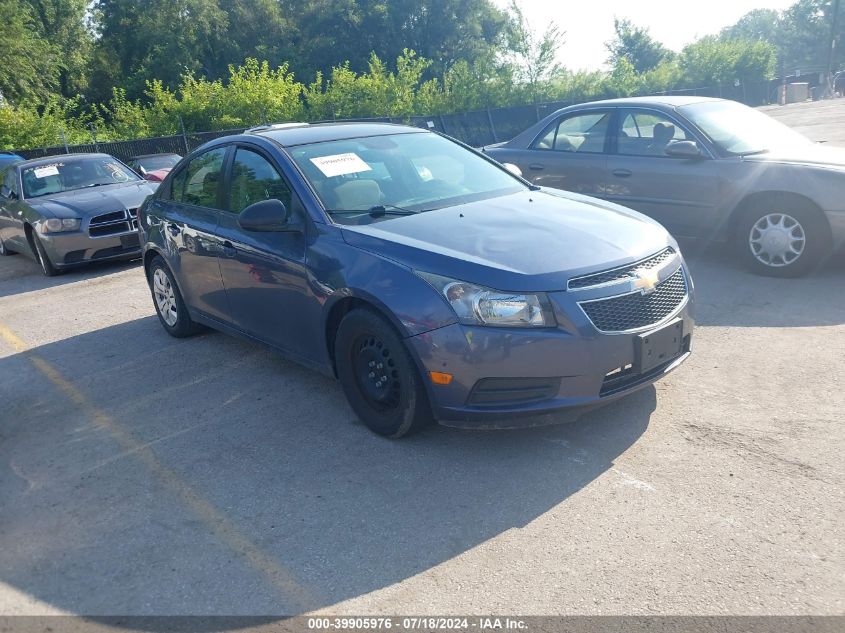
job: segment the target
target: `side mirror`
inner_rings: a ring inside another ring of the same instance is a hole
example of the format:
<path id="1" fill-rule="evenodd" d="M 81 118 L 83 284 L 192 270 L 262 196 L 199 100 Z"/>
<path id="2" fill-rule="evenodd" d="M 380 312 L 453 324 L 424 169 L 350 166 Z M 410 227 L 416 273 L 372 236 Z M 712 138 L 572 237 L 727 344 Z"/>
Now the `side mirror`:
<path id="1" fill-rule="evenodd" d="M 516 165 L 512 163 L 503 163 L 502 165 L 506 170 L 515 175 L 519 177 L 523 177 L 522 170 Z"/>
<path id="2" fill-rule="evenodd" d="M 276 199 L 269 199 L 252 204 L 245 208 L 238 217 L 238 223 L 244 230 L 256 232 L 277 232 L 297 230 L 295 226 L 291 225 L 289 212 L 283 203 Z"/>
<path id="3" fill-rule="evenodd" d="M 704 154 L 695 141 L 684 140 L 671 143 L 666 147 L 665 152 L 666 155 L 674 158 L 689 159 L 699 159 L 704 157 Z"/>
<path id="4" fill-rule="evenodd" d="M 4 184 L 0 189 L 0 196 L 7 199 L 12 200 L 17 199 L 17 195 L 10 189 Z"/>

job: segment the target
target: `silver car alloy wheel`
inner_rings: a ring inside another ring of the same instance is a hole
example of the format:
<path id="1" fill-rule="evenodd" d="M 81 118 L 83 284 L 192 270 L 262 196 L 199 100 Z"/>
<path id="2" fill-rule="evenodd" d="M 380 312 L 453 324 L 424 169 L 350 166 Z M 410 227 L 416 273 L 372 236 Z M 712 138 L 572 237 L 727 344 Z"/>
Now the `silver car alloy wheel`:
<path id="1" fill-rule="evenodd" d="M 175 294 L 169 278 L 161 268 L 155 270 L 153 277 L 153 290 L 158 311 L 167 325 L 173 327 L 176 323 L 178 319 L 178 314 Z"/>
<path id="2" fill-rule="evenodd" d="M 805 249 L 806 237 L 804 229 L 800 222 L 794 217 L 784 213 L 770 213 L 760 218 L 752 227 L 749 234 L 749 246 L 754 257 L 761 263 L 770 267 L 783 267 L 792 264 L 801 256 Z"/>
<path id="3" fill-rule="evenodd" d="M 5 255 L 6 253 L 6 248 L 1 238 L 0 241 L 0 255 Z"/>

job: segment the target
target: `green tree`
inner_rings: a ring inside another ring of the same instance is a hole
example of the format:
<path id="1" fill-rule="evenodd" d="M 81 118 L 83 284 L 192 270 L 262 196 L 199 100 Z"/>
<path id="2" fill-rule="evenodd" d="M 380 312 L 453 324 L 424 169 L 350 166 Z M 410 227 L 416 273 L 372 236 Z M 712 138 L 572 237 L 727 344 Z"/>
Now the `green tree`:
<path id="1" fill-rule="evenodd" d="M 679 65 L 686 84 L 691 87 L 703 87 L 731 85 L 738 81 L 742 83 L 753 83 L 773 79 L 777 56 L 776 50 L 772 44 L 759 40 L 724 39 L 717 36 L 707 36 L 683 48 L 680 57 Z"/>
<path id="2" fill-rule="evenodd" d="M 45 99 L 59 86 L 59 77 L 64 67 L 59 49 L 46 39 L 41 33 L 36 19 L 29 4 L 18 0 L 0 0 L 0 50 L 4 56 L 0 68 L 0 98 L 13 103 L 26 99 L 35 98 Z"/>
<path id="3" fill-rule="evenodd" d="M 509 7 L 512 18 L 509 40 L 509 47 L 517 76 L 526 86 L 531 97 L 535 102 L 540 99 L 543 84 L 553 75 L 560 70 L 560 65 L 556 60 L 557 53 L 564 40 L 564 34 L 555 23 L 548 25 L 543 33 L 539 35 L 534 32 L 515 0 L 511 0 Z"/>
<path id="4" fill-rule="evenodd" d="M 673 53 L 651 37 L 647 28 L 636 27 L 631 21 L 624 19 L 614 19 L 615 38 L 605 44 L 610 55 L 609 62 L 614 68 L 624 58 L 629 62 L 636 73 L 643 73 L 654 69 L 663 61 L 672 57 Z"/>
<path id="5" fill-rule="evenodd" d="M 87 82 L 87 67 L 93 43 L 93 36 L 86 24 L 87 0 L 26 0 L 33 18 L 33 27 L 42 39 L 51 43 L 60 55 L 62 62 L 58 77 L 60 93 L 66 97 L 72 97 L 85 89 Z"/>

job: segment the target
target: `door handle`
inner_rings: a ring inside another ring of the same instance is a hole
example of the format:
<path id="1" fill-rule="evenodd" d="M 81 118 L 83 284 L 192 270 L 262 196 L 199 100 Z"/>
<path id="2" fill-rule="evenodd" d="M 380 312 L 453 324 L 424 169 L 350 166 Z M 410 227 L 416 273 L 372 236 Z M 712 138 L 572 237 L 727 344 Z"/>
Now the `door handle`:
<path id="1" fill-rule="evenodd" d="M 532 163 L 530 164 L 529 165 L 529 169 L 532 170 L 536 171 L 540 171 L 544 169 L 544 165 L 537 163 Z"/>
<path id="2" fill-rule="evenodd" d="M 613 175 L 621 178 L 625 178 L 629 177 L 633 174 L 630 170 L 626 169 L 616 169 L 612 171 Z"/>
<path id="3" fill-rule="evenodd" d="M 231 242 L 227 240 L 227 241 L 222 242 L 221 248 L 223 256 L 230 258 L 234 258 L 237 254 L 236 250 Z"/>
<path id="4" fill-rule="evenodd" d="M 176 224 L 172 223 L 171 223 L 167 225 L 167 227 L 169 231 L 174 237 L 180 234 L 181 230 Z"/>

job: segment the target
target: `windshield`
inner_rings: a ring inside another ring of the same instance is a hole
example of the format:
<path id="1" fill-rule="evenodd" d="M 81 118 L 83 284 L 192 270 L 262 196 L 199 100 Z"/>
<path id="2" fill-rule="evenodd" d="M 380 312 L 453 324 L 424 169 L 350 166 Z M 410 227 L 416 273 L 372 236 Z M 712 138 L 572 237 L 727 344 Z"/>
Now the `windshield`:
<path id="1" fill-rule="evenodd" d="M 510 174 L 448 139 L 428 132 L 421 132 L 368 137 L 310 144 L 291 148 L 290 152 L 294 160 L 313 186 L 325 208 L 337 222 L 358 224 L 490 198 L 525 190 L 526 186 Z"/>
<path id="2" fill-rule="evenodd" d="M 54 162 L 44 163 L 22 169 L 22 179 L 25 198 L 32 198 L 69 191 L 98 186 L 110 185 L 139 180 L 138 176 L 114 158 L 104 157 L 87 158 L 63 161 L 58 159 Z"/>
<path id="3" fill-rule="evenodd" d="M 798 145 L 812 143 L 807 138 L 765 114 L 744 105 L 730 101 L 715 101 L 700 103 L 679 107 L 678 111 L 696 125 L 724 152 L 735 155 L 756 153 Z"/>
<path id="4" fill-rule="evenodd" d="M 142 157 L 133 160 L 131 164 L 137 165 L 138 169 L 147 172 L 163 169 L 171 169 L 178 163 L 181 157 L 177 155 L 160 155 L 156 156 Z"/>

